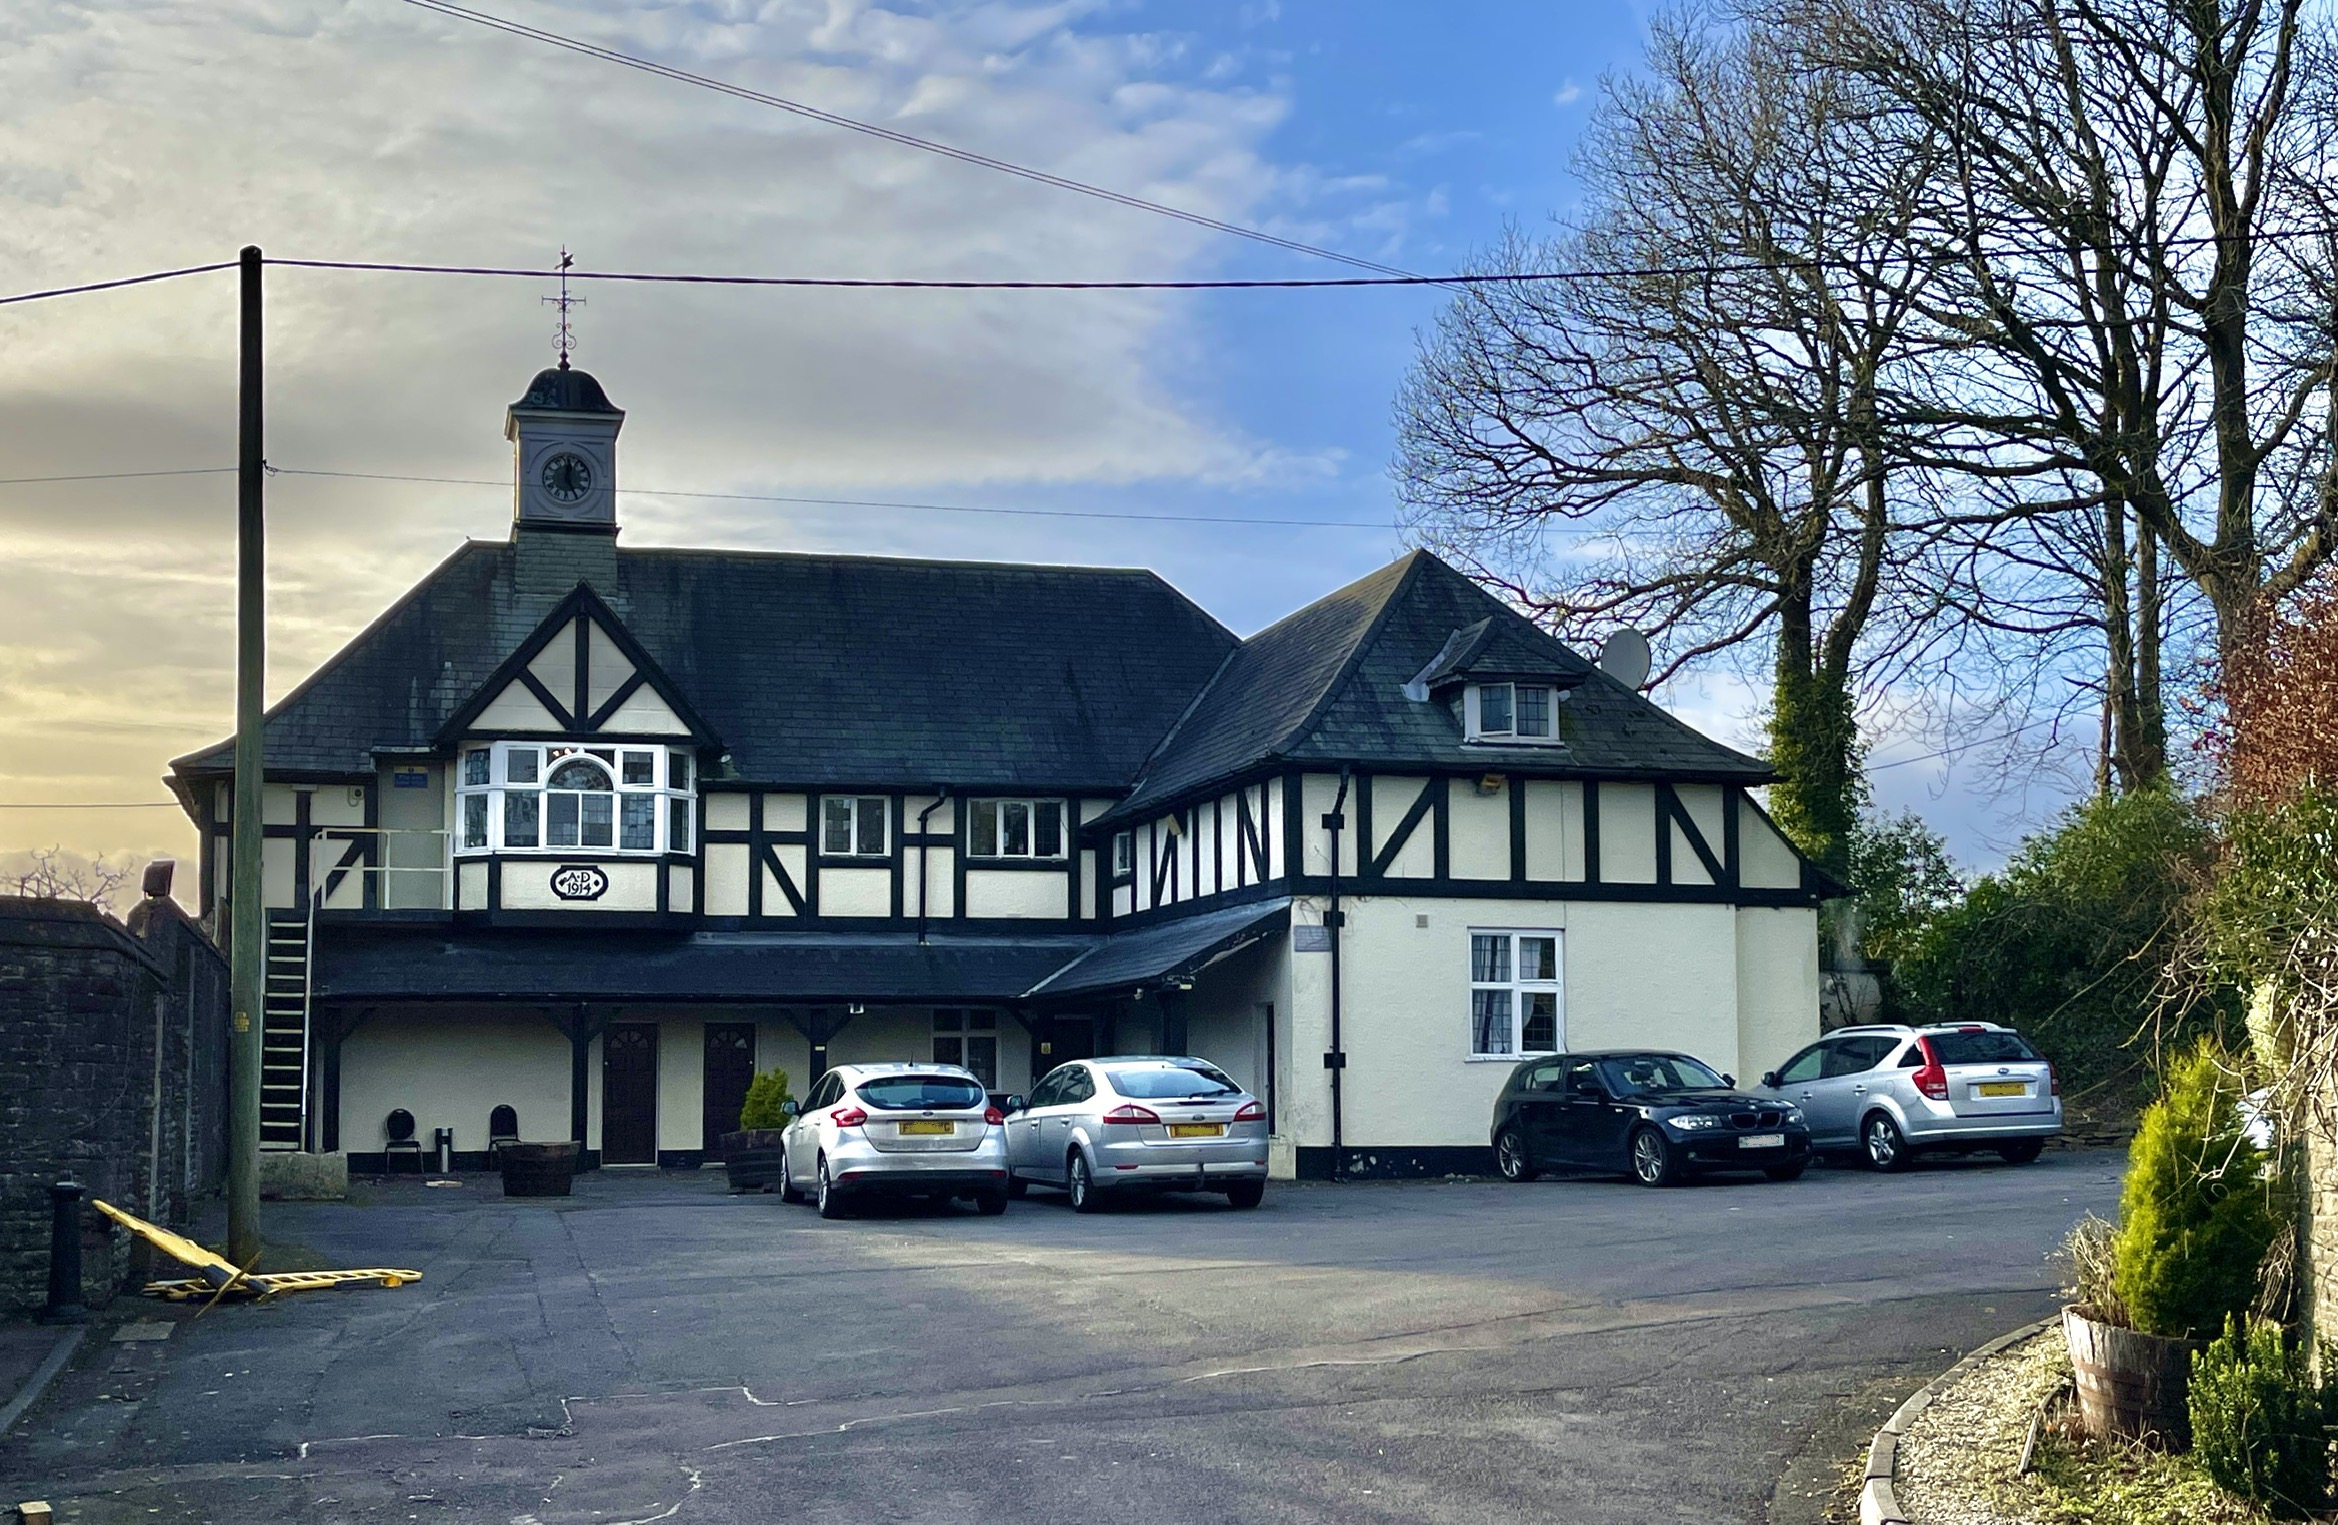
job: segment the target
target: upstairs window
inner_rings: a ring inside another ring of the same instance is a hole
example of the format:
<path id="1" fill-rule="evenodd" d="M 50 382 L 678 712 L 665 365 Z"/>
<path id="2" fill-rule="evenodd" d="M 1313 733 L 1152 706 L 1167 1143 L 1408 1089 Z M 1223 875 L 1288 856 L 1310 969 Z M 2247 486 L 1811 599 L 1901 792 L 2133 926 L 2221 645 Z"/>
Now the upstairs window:
<path id="1" fill-rule="evenodd" d="M 461 759 L 458 795 L 458 852 L 556 852 L 582 849 L 642 855 L 690 852 L 694 817 L 691 754 L 667 748 L 497 743 L 467 750 Z"/>
<path id="2" fill-rule="evenodd" d="M 1555 720 L 1556 692 L 1547 685 L 1489 683 L 1468 686 L 1465 697 L 1465 718 L 1468 740 L 1551 744 L 1557 740 Z"/>
<path id="3" fill-rule="evenodd" d="M 1064 856 L 1064 807 L 1061 801 L 975 800 L 969 806 L 968 853 L 971 858 L 1058 859 Z"/>
<path id="4" fill-rule="evenodd" d="M 828 796 L 823 799 L 822 852 L 828 856 L 855 857 L 885 857 L 888 852 L 887 827 L 888 823 L 887 800 L 881 796 Z"/>
<path id="5" fill-rule="evenodd" d="M 1112 875 L 1117 878 L 1134 876 L 1133 832 L 1123 831 L 1114 835 L 1112 845 Z"/>

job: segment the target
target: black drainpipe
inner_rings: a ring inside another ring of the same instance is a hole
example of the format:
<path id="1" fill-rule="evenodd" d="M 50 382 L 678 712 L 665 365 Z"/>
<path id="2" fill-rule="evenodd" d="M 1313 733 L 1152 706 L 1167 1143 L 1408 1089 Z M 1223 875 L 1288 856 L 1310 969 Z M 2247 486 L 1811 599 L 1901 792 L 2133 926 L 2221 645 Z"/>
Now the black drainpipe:
<path id="1" fill-rule="evenodd" d="M 1330 833 L 1330 891 L 1326 925 L 1330 971 L 1331 1051 L 1324 1056 L 1331 1078 L 1332 1140 L 1332 1179 L 1337 1180 L 1343 1177 L 1343 1144 L 1342 1078 L 1347 1059 L 1343 1046 L 1340 935 L 1344 918 L 1341 910 L 1340 849 L 1345 804 L 1351 780 L 1350 766 L 1343 764 L 1334 809 L 1321 820 Z"/>
<path id="2" fill-rule="evenodd" d="M 930 816 L 948 801 L 947 784 L 936 784 L 934 801 L 918 816 L 919 848 L 918 943 L 921 947 L 927 944 L 927 922 L 929 877 L 927 863 L 928 852 L 927 827 Z"/>

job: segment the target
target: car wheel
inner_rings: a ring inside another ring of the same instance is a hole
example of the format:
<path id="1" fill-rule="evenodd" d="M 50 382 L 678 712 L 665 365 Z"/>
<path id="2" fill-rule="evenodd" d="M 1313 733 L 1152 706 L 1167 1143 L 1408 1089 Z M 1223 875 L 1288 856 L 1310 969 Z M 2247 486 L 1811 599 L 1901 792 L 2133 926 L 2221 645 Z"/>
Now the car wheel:
<path id="1" fill-rule="evenodd" d="M 2028 1164 L 2039 1158 L 2043 1148 L 2043 1140 L 2032 1138 L 1999 1145 L 1996 1151 L 2004 1161 L 2010 1164 Z"/>
<path id="2" fill-rule="evenodd" d="M 1765 1167 L 1764 1174 L 1770 1181 L 1783 1183 L 1795 1181 L 1802 1177 L 1806 1169 L 1806 1162 L 1799 1161 L 1789 1164 Z"/>
<path id="3" fill-rule="evenodd" d="M 783 1150 L 777 1192 L 783 1204 L 799 1204 L 805 1200 L 804 1193 L 794 1183 L 786 1152 Z"/>
<path id="4" fill-rule="evenodd" d="M 982 1215 L 991 1216 L 1002 1215 L 1006 1210 L 1010 1193 L 1004 1185 L 997 1189 L 978 1193 L 974 1199 L 976 1207 Z"/>
<path id="5" fill-rule="evenodd" d="M 1506 1128 L 1496 1137 L 1495 1150 L 1497 1169 L 1504 1180 L 1516 1183 L 1533 1181 L 1540 1173 L 1533 1164 L 1525 1142 L 1514 1128 Z"/>
<path id="6" fill-rule="evenodd" d="M 1014 1200 L 1022 1200 L 1027 1196 L 1028 1183 L 1016 1176 L 1010 1170 L 1004 1191 L 1007 1197 Z"/>
<path id="7" fill-rule="evenodd" d="M 1866 1159 L 1871 1168 L 1879 1172 L 1892 1173 L 1904 1170 L 1911 1161 L 1913 1153 L 1900 1129 L 1888 1114 L 1879 1111 L 1870 1114 L 1862 1125 L 1861 1137 Z"/>
<path id="8" fill-rule="evenodd" d="M 1265 1181 L 1252 1179 L 1235 1182 L 1227 1188 L 1226 1194 L 1230 1205 L 1237 1209 L 1250 1209 L 1258 1207 L 1264 1199 Z"/>
<path id="9" fill-rule="evenodd" d="M 1083 1154 L 1075 1151 L 1068 1156 L 1066 1182 L 1070 1204 L 1076 1213 L 1093 1213 L 1101 1208 L 1101 1194 L 1095 1189 L 1090 1168 Z"/>
<path id="10" fill-rule="evenodd" d="M 816 1204 L 819 1215 L 826 1219 L 837 1219 L 846 1216 L 846 1203 L 843 1194 L 834 1184 L 827 1161 L 823 1155 L 817 1163 L 816 1192 Z"/>
<path id="11" fill-rule="evenodd" d="M 1633 1135 L 1630 1145 L 1632 1172 L 1635 1179 L 1642 1185 L 1654 1188 L 1671 1186 L 1679 1180 L 1679 1168 L 1672 1150 L 1660 1132 L 1653 1128 L 1642 1128 Z"/>

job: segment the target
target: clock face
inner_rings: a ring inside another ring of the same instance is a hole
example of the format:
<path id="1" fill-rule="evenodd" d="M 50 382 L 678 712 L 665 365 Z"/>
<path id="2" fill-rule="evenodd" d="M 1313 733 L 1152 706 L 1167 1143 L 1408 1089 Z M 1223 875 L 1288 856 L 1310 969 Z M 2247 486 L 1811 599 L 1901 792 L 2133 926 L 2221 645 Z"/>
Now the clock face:
<path id="1" fill-rule="evenodd" d="M 572 452 L 563 451 L 552 456 L 544 463 L 540 476 L 542 488 L 553 500 L 564 503 L 576 503 L 592 490 L 594 482 L 592 468 L 584 458 Z"/>

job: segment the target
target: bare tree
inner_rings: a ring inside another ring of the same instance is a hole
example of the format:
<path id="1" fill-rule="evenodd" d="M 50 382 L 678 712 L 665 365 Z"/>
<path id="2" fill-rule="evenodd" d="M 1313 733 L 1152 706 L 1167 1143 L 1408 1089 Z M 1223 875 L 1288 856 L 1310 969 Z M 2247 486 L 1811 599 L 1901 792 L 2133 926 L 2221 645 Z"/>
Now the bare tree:
<path id="1" fill-rule="evenodd" d="M 2168 626 L 2163 553 L 2207 605 L 2209 650 L 2221 659 L 2252 639 L 2260 601 L 2289 593 L 2338 549 L 2329 474 L 2333 325 L 2327 168 L 2338 142 L 2329 20 L 2295 0 L 1782 0 L 1762 13 L 1815 73 L 1852 73 L 1872 86 L 1877 140 L 1951 151 L 1914 226 L 1915 254 L 1937 264 L 1921 324 L 1944 342 L 1899 405 L 1959 440 L 1959 460 L 1974 480 L 2023 499 L 2022 519 L 2057 518 L 2060 543 L 2089 546 L 2081 561 L 2099 596 L 2113 762 L 2128 782 L 2149 782 L 2167 765 L 2161 639 Z"/>
<path id="2" fill-rule="evenodd" d="M 84 859 L 66 853 L 61 845 L 32 850 L 1 882 L 10 884 L 12 894 L 35 899 L 86 901 L 103 910 L 110 910 L 112 901 L 128 880 L 128 870 L 111 865 L 103 857 Z"/>
<path id="3" fill-rule="evenodd" d="M 1772 795 L 1783 824 L 1822 860 L 1840 865 L 1861 796 L 1855 695 L 1862 672 L 1929 640 L 1923 584 L 1904 575 L 1925 551 L 1929 510 L 1914 473 L 1896 475 L 1908 447 L 1881 409 L 1891 367 L 1908 363 L 1903 329 L 1924 298 L 1931 267 L 1908 257 L 1911 217 L 1934 170 L 1922 153 L 1877 162 L 1845 78 L 1797 70 L 1761 36 L 1689 11 L 1654 24 L 1646 80 L 1610 83 L 1580 159 L 1591 210 L 1548 242 L 1513 234 L 1485 261 L 1488 269 L 1571 268 L 1595 273 L 1563 283 L 1477 286 L 1456 300 L 1422 350 L 1400 397 L 1397 479 L 1414 532 L 1572 634 L 1627 620 L 1676 637 L 1665 672 L 1755 643 L 1772 653 L 1772 753 L 1786 780 Z"/>

